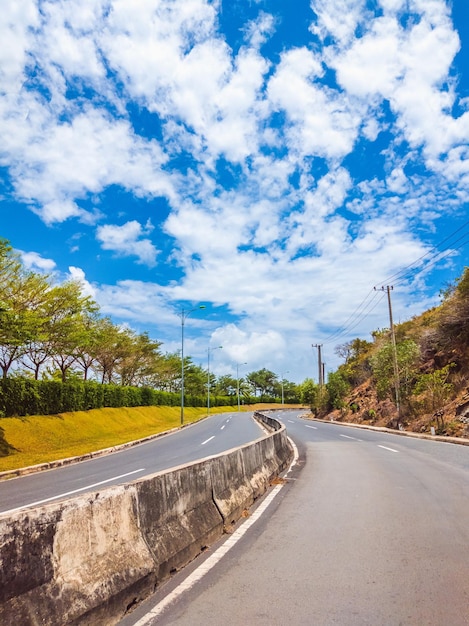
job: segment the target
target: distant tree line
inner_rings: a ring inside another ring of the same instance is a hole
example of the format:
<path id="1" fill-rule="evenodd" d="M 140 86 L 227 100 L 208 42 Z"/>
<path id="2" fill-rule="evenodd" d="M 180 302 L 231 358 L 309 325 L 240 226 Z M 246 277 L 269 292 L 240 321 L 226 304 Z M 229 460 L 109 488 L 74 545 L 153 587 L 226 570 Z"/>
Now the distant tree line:
<path id="1" fill-rule="evenodd" d="M 71 279 L 57 285 L 50 276 L 27 270 L 7 240 L 0 238 L 0 366 L 2 380 L 0 384 L 0 415 L 47 413 L 60 404 L 57 399 L 68 388 L 63 405 L 84 408 L 95 406 L 117 406 L 116 402 L 135 404 L 178 404 L 181 387 L 181 361 L 179 353 L 164 353 L 161 349 L 162 343 L 149 337 L 148 332 L 138 333 L 129 328 L 114 324 L 109 317 L 101 315 L 98 306 L 91 297 L 84 295 L 80 282 Z M 254 371 L 239 379 L 226 375 L 217 377 L 202 367 L 194 363 L 190 357 L 184 357 L 184 386 L 189 405 L 193 402 L 202 406 L 206 403 L 208 384 L 212 395 L 211 405 L 216 406 L 220 397 L 228 405 L 237 401 L 238 387 L 243 402 L 279 402 L 282 394 L 286 403 L 301 402 L 301 386 L 279 378 L 272 372 L 265 369 Z M 99 390 L 99 385 L 109 386 L 109 391 Z M 20 401 L 14 401 L 15 393 L 25 408 L 20 410 Z"/>

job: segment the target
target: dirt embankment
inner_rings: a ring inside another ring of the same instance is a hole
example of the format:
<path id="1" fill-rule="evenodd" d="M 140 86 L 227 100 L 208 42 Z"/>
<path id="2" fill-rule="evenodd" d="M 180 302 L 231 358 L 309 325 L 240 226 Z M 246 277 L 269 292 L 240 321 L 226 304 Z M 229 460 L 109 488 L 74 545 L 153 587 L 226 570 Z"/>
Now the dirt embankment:
<path id="1" fill-rule="evenodd" d="M 437 411 L 422 413 L 412 409 L 412 406 L 405 406 L 401 414 L 399 422 L 405 430 L 418 433 L 431 433 L 433 427 L 437 434 L 469 438 L 469 387 L 463 390 L 454 398 Z M 397 413 L 395 403 L 390 400 L 378 400 L 376 391 L 369 380 L 354 389 L 347 398 L 346 408 L 339 410 L 335 410 L 327 414 L 332 420 L 384 427 L 394 427 L 397 423 Z M 325 417 L 324 413 L 317 417 Z"/>

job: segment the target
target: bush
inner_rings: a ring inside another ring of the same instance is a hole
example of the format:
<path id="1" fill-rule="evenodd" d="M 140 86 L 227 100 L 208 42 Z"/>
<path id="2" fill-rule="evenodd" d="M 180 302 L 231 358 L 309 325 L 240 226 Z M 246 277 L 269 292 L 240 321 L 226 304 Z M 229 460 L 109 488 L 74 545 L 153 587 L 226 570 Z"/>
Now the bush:
<path id="1" fill-rule="evenodd" d="M 0 380 L 0 417 L 22 416 L 38 414 L 47 415 L 105 407 L 166 406 L 178 406 L 180 402 L 180 394 L 160 391 L 147 387 L 134 387 L 111 384 L 102 384 L 92 381 L 76 381 L 63 383 L 55 380 L 35 380 L 19 377 L 12 377 Z M 237 396 L 213 396 L 211 400 L 211 406 L 233 406 L 237 404 Z M 185 405 L 195 407 L 207 406 L 207 396 L 187 395 L 185 399 Z M 267 399 L 263 401 L 273 401 Z"/>

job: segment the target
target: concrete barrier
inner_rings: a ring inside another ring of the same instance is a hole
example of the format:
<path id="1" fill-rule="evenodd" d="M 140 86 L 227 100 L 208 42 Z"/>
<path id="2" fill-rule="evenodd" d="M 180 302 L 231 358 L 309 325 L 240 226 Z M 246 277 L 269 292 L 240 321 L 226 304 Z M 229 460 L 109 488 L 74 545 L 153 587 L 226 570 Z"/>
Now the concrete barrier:
<path id="1" fill-rule="evenodd" d="M 0 625 L 5 626 L 23 626 L 114 625 L 129 608 L 146 597 L 174 572 L 182 568 L 224 533 L 259 496 L 266 491 L 272 479 L 286 468 L 293 456 L 284 427 L 274 420 L 257 414 L 272 432 L 252 443 L 211 458 L 164 472 L 127 484 L 84 495 L 59 503 L 51 504 L 0 518 Z"/>

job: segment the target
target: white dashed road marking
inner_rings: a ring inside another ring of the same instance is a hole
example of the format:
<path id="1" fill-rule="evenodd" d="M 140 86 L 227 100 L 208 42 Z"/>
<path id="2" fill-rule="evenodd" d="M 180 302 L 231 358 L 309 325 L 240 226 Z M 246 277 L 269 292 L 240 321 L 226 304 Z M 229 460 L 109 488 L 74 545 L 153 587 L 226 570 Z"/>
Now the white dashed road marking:
<path id="1" fill-rule="evenodd" d="M 216 437 L 214 436 L 212 436 L 203 442 L 202 443 L 201 445 L 204 445 Z"/>
<path id="2" fill-rule="evenodd" d="M 379 447 L 386 450 L 393 452 L 398 453 L 398 450 L 393 449 L 389 447 L 381 445 L 378 445 L 378 447 Z"/>

